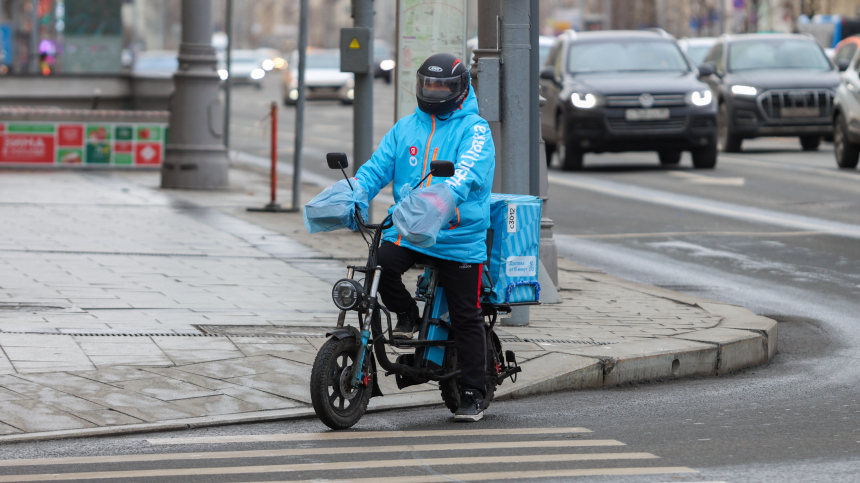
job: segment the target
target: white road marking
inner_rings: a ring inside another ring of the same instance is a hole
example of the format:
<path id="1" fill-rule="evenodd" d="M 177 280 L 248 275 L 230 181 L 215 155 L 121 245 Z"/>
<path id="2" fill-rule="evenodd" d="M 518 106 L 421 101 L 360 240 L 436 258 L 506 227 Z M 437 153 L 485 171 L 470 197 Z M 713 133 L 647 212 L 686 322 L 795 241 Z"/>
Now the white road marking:
<path id="1" fill-rule="evenodd" d="M 462 451 L 531 448 L 572 448 L 614 446 L 624 446 L 624 443 L 614 440 L 568 440 L 558 441 L 545 441 L 484 442 L 476 443 L 376 446 L 356 446 L 234 451 L 151 454 L 81 457 L 60 457 L 56 458 L 0 460 L 0 467 L 32 466 L 78 464 L 92 464 L 170 461 L 175 460 L 205 460 L 214 459 L 280 457 L 318 455 L 366 454 L 396 452 Z"/>
<path id="2" fill-rule="evenodd" d="M 798 230 L 818 231 L 851 238 L 860 238 L 860 226 L 817 218 L 752 207 L 678 194 L 585 176 L 568 177 L 552 174 L 549 178 L 550 183 L 636 201 L 741 220 L 754 223 L 760 223 Z"/>
<path id="3" fill-rule="evenodd" d="M 668 175 L 672 176 L 682 178 L 687 182 L 692 184 L 709 185 L 739 186 L 743 186 L 745 183 L 745 178 L 741 177 L 717 177 L 701 175 L 682 171 L 670 171 Z"/>
<path id="4" fill-rule="evenodd" d="M 318 433 L 301 433 L 258 435 L 246 435 L 211 437 L 167 438 L 147 439 L 149 443 L 154 445 L 205 444 L 279 441 L 320 441 L 385 438 L 441 437 L 462 436 L 494 436 L 553 434 L 591 433 L 588 429 L 576 427 L 568 428 L 516 428 L 465 430 L 392 431 L 346 431 Z"/>
<path id="5" fill-rule="evenodd" d="M 0 482 L 9 483 L 41 481 L 68 481 L 90 479 L 131 478 L 154 478 L 214 475 L 241 474 L 245 475 L 303 471 L 329 471 L 355 469 L 460 465 L 561 462 L 643 459 L 659 459 L 656 455 L 648 453 L 594 453 L 586 454 L 505 455 L 501 456 L 479 457 L 474 456 L 445 458 L 399 459 L 343 462 L 304 463 L 294 464 L 252 466 L 183 468 L 65 473 L 5 475 L 0 476 Z M 600 469 L 596 471 L 607 471 Z"/>
<path id="6" fill-rule="evenodd" d="M 271 483 L 328 483 L 449 483 L 453 481 L 492 481 L 518 479 L 532 480 L 536 478 L 563 478 L 589 476 L 621 476 L 669 473 L 670 474 L 697 473 L 697 471 L 686 467 L 642 467 L 640 468 L 607 468 L 556 470 L 520 471 L 476 473 L 466 473 L 443 475 L 425 475 L 371 478 L 308 480 L 283 480 Z M 701 482 L 705 483 L 727 483 L 725 482 Z"/>

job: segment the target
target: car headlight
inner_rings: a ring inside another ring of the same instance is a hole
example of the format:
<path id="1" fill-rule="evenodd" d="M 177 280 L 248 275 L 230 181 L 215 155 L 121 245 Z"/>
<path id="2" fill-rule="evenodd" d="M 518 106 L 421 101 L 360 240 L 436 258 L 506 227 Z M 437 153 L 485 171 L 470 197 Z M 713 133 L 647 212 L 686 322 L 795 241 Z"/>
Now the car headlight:
<path id="1" fill-rule="evenodd" d="M 289 97 L 290 99 L 295 101 L 296 100 L 299 98 L 299 94 L 298 90 L 294 88 L 295 89 L 291 89 L 289 93 Z"/>
<path id="2" fill-rule="evenodd" d="M 395 62 L 394 60 L 386 59 L 387 60 L 382 60 L 380 63 L 380 69 L 386 71 L 392 70 L 395 66 Z"/>
<path id="3" fill-rule="evenodd" d="M 227 79 L 229 76 L 228 71 L 225 69 L 218 69 L 218 74 L 221 80 L 227 80 Z"/>
<path id="4" fill-rule="evenodd" d="M 571 97 L 571 101 L 574 106 L 578 108 L 585 109 L 589 109 L 595 107 L 597 104 L 597 97 L 593 94 L 572 93 Z"/>
<path id="5" fill-rule="evenodd" d="M 251 71 L 250 76 L 253 80 L 258 80 L 262 79 L 265 75 L 265 71 L 260 68 L 256 68 Z"/>
<path id="6" fill-rule="evenodd" d="M 691 93 L 688 98 L 688 102 L 693 105 L 702 107 L 710 105 L 713 101 L 713 97 L 712 93 L 710 89 L 706 89 L 702 91 L 695 91 Z"/>
<path id="7" fill-rule="evenodd" d="M 754 96 L 757 94 L 757 90 L 755 87 L 743 85 L 735 85 L 731 87 L 732 94 L 740 96 Z"/>
<path id="8" fill-rule="evenodd" d="M 364 294 L 362 286 L 356 281 L 352 279 L 341 279 L 333 285 L 332 294 L 332 298 L 336 306 L 342 310 L 351 310 L 357 308 L 361 304 Z"/>
<path id="9" fill-rule="evenodd" d="M 275 65 L 273 60 L 269 59 L 265 59 L 261 64 L 261 66 L 265 71 L 269 71 L 273 69 Z"/>

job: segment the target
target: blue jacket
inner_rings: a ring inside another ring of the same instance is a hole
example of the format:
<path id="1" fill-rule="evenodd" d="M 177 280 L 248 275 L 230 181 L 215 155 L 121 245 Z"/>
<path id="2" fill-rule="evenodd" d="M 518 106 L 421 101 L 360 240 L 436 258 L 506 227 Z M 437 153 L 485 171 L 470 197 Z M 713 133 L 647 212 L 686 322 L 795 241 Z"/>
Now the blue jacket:
<path id="1" fill-rule="evenodd" d="M 487 259 L 486 232 L 490 225 L 490 199 L 495 167 L 495 149 L 488 123 L 478 115 L 477 100 L 470 86 L 470 91 L 460 108 L 443 119 L 426 113 L 417 108 L 414 113 L 399 120 L 385 136 L 369 161 L 358 170 L 356 177 L 371 199 L 392 180 L 395 201 L 400 203 L 400 190 L 404 183 L 414 187 L 428 171 L 432 160 L 449 160 L 455 163 L 455 175 L 450 178 L 429 178 L 422 186 L 447 182 L 457 206 L 455 216 L 442 228 L 433 246 L 426 248 L 414 247 L 399 235 L 393 226 L 384 232 L 382 239 L 434 257 L 467 263 L 481 263 Z"/>

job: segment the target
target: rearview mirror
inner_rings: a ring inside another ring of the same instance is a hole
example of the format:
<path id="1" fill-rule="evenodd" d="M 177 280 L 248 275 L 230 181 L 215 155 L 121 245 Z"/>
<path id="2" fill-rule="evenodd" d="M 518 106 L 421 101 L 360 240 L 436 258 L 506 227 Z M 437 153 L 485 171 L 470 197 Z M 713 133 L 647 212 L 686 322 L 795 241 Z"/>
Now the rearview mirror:
<path id="1" fill-rule="evenodd" d="M 545 79 L 554 81 L 556 79 L 555 74 L 554 68 L 550 66 L 551 67 L 546 67 L 541 70 L 540 69 L 539 78 L 541 79 Z"/>
<path id="2" fill-rule="evenodd" d="M 347 154 L 340 152 L 326 153 L 326 158 L 329 169 L 346 169 L 348 166 Z"/>
<path id="3" fill-rule="evenodd" d="M 431 162 L 431 172 L 433 176 L 440 177 L 450 177 L 454 175 L 455 171 L 454 163 L 450 161 L 440 160 L 435 160 Z"/>
<path id="4" fill-rule="evenodd" d="M 700 77 L 709 77 L 715 73 L 715 65 L 708 63 L 699 66 L 698 69 Z"/>

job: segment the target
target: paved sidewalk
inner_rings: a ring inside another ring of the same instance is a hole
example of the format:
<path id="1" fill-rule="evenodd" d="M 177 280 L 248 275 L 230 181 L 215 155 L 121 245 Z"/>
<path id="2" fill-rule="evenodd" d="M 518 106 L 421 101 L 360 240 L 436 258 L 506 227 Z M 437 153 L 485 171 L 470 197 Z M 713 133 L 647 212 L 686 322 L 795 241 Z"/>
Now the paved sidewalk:
<path id="1" fill-rule="evenodd" d="M 158 190 L 158 172 L 3 171 L 0 175 L 0 379 L 0 442 L 173 428 L 312 415 L 308 382 L 313 358 L 338 314 L 330 299 L 331 284 L 345 274 L 345 264 L 360 261 L 367 251 L 362 239 L 353 232 L 307 235 L 298 214 L 248 213 L 244 208 L 267 203 L 268 178 L 253 169 L 232 169 L 230 190 L 211 192 Z M 738 307 L 627 281 L 560 259 L 561 304 L 532 307 L 529 327 L 501 327 L 504 349 L 514 350 L 523 368 L 516 385 L 506 381 L 496 394 L 499 399 L 556 391 L 677 377 L 719 375 L 768 361 L 776 353 L 777 323 Z M 379 379 L 386 397 L 371 399 L 371 410 L 442 403 L 436 386 L 427 384 L 398 391 L 392 377 Z M 302 195 L 307 201 L 321 189 L 307 184 Z M 282 191 L 278 198 L 289 201 L 289 191 Z"/>

